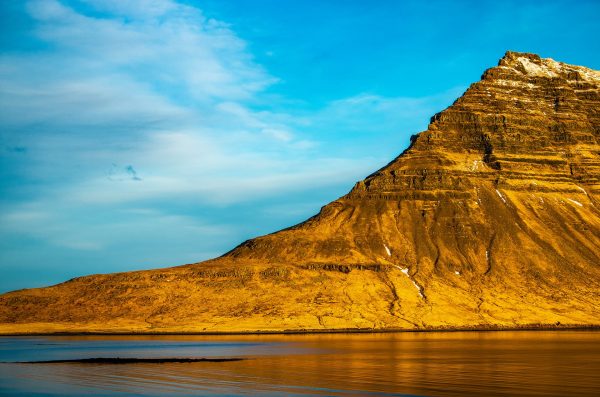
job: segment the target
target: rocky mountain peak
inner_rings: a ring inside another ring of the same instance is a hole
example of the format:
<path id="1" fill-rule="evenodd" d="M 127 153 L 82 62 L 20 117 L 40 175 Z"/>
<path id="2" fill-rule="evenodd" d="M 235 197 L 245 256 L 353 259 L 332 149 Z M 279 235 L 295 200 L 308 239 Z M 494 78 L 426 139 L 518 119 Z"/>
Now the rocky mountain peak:
<path id="1" fill-rule="evenodd" d="M 520 153 L 556 156 L 558 151 L 568 157 L 582 151 L 581 145 L 597 144 L 600 137 L 600 72 L 583 67 L 570 65 L 527 53 L 507 52 L 498 65 L 485 71 L 480 81 L 475 83 L 450 107 L 432 117 L 428 130 L 420 134 L 411 149 L 425 151 L 431 154 L 443 151 L 442 157 L 447 157 L 451 153 L 476 153 L 490 160 L 492 152 L 510 155 Z M 496 162 L 494 168 L 502 165 Z"/>
<path id="2" fill-rule="evenodd" d="M 437 230 L 447 229 L 445 238 L 453 234 L 450 230 L 458 228 L 475 240 L 491 238 L 499 224 L 493 212 L 504 213 L 512 195 L 515 201 L 545 200 L 535 195 L 542 192 L 565 196 L 576 194 L 572 202 L 588 201 L 594 209 L 595 196 L 600 190 L 600 88 L 594 77 L 597 73 L 586 68 L 564 64 L 534 54 L 507 52 L 496 67 L 491 68 L 448 108 L 432 117 L 428 129 L 414 136 L 409 148 L 389 164 L 356 184 L 350 193 L 325 207 L 319 215 L 293 229 L 247 242 L 229 254 L 236 257 L 287 258 L 300 261 L 318 257 L 322 260 L 333 260 L 341 252 L 352 252 L 353 260 L 363 263 L 376 262 L 385 245 L 389 249 L 392 243 L 383 243 L 397 238 L 385 227 L 374 233 L 372 222 L 388 213 L 388 206 L 404 208 L 409 220 L 419 229 L 431 215 Z M 451 259 L 452 253 L 443 258 L 423 246 L 432 246 L 419 239 L 413 251 L 396 247 L 396 252 L 400 251 L 417 262 L 427 256 L 437 265 L 458 261 L 469 249 Z M 484 207 L 484 191 L 490 192 L 497 207 L 488 214 L 489 218 L 474 225 L 471 210 Z M 291 243 L 285 236 L 303 231 L 327 230 L 333 220 L 339 225 L 334 237 L 329 233 L 318 233 L 324 240 L 306 237 Z M 362 236 L 370 229 L 368 241 L 378 241 L 375 248 L 353 239 L 354 233 Z M 340 223 L 340 214 L 348 212 L 355 214 L 343 227 Z M 467 223 L 473 226 L 440 225 L 446 221 Z M 301 250 L 290 249 L 298 241 L 304 242 Z M 471 263 L 485 263 L 479 250 L 478 260 L 470 259 Z M 505 229 L 517 233 L 514 222 Z M 447 212 L 443 218 L 436 218 L 441 212 Z M 415 213 L 425 217 L 416 219 Z"/>
<path id="3" fill-rule="evenodd" d="M 498 67 L 516 70 L 522 74 L 535 77 L 562 78 L 566 80 L 580 81 L 586 81 L 598 85 L 600 81 L 600 72 L 584 67 L 571 65 L 556 61 L 550 58 L 542 58 L 537 54 L 507 51 L 502 59 L 498 62 Z"/>

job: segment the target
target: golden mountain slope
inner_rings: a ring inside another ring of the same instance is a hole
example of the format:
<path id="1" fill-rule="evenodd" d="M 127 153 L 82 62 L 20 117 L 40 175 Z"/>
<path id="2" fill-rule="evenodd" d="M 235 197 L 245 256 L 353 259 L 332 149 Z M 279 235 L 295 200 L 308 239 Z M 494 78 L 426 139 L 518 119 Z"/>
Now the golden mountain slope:
<path id="1" fill-rule="evenodd" d="M 0 296 L 0 332 L 110 331 L 115 332 L 223 332 L 342 329 L 413 329 L 430 328 L 600 325 L 600 72 L 527 54 L 508 52 L 497 67 L 491 68 L 450 107 L 432 118 L 429 129 L 413 137 L 410 148 L 382 169 L 357 184 L 349 194 L 323 207 L 319 214 L 297 226 L 245 242 L 222 257 L 206 262 L 166 269 L 81 277 L 52 287 L 11 292 Z"/>

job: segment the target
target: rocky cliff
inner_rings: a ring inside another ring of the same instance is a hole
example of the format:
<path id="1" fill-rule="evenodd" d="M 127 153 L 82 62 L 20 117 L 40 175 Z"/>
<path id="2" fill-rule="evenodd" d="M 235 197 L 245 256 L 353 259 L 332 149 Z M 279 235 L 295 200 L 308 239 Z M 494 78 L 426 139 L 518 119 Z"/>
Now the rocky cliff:
<path id="1" fill-rule="evenodd" d="M 496 67 L 489 69 L 451 107 L 433 116 L 427 130 L 413 137 L 409 148 L 391 163 L 355 185 L 347 195 L 323 207 L 320 213 L 303 223 L 279 232 L 247 241 L 218 259 L 167 269 L 82 277 L 48 288 L 17 291 L 0 296 L 0 332 L 104 331 L 167 332 L 203 332 L 275 330 L 476 328 L 600 325 L 600 72 L 523 53 L 507 52 Z"/>

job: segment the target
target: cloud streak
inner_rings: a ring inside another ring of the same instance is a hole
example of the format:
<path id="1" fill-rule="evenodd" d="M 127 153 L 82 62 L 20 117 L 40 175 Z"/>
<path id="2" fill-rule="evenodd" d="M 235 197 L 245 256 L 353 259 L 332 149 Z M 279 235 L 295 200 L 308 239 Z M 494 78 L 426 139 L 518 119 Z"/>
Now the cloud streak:
<path id="1" fill-rule="evenodd" d="M 391 155 L 403 149 L 396 133 L 401 132 L 407 137 L 426 125 L 413 122 L 437 106 L 446 105 L 453 92 L 427 98 L 390 98 L 365 93 L 334 101 L 321 109 L 276 111 L 268 103 L 276 99 L 267 90 L 280 81 L 256 62 L 246 43 L 225 23 L 206 17 L 199 9 L 172 1 L 34 1 L 28 2 L 24 11 L 32 26 L 28 36 L 30 50 L 8 50 L 0 53 L 0 140 L 3 149 L 0 153 L 0 236 L 5 242 L 0 253 L 0 264 L 36 269 L 59 266 L 50 282 L 91 271 L 128 270 L 132 261 L 148 261 L 140 267 L 193 262 L 223 252 L 243 239 L 300 221 L 349 189 L 353 183 L 388 161 Z M 353 136 L 355 144 L 343 149 L 338 143 L 341 136 Z M 371 150 L 376 144 L 388 151 Z"/>

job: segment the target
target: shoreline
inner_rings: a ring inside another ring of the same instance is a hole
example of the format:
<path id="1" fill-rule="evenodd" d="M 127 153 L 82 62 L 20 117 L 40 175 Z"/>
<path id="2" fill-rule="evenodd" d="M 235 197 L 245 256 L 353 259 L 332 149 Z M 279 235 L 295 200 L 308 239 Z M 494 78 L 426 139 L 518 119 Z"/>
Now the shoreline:
<path id="1" fill-rule="evenodd" d="M 381 329 L 363 328 L 317 329 L 265 330 L 237 331 L 117 331 L 68 331 L 46 332 L 18 332 L 0 333 L 0 337 L 31 336 L 164 336 L 187 336 L 209 336 L 264 335 L 299 335 L 332 334 L 368 334 L 391 333 L 429 333 L 452 332 L 491 332 L 514 331 L 547 331 L 600 330 L 600 324 L 594 325 L 565 325 L 534 324 L 519 326 L 480 326 L 458 327 L 435 327 L 410 329 L 396 328 L 385 328 Z"/>

